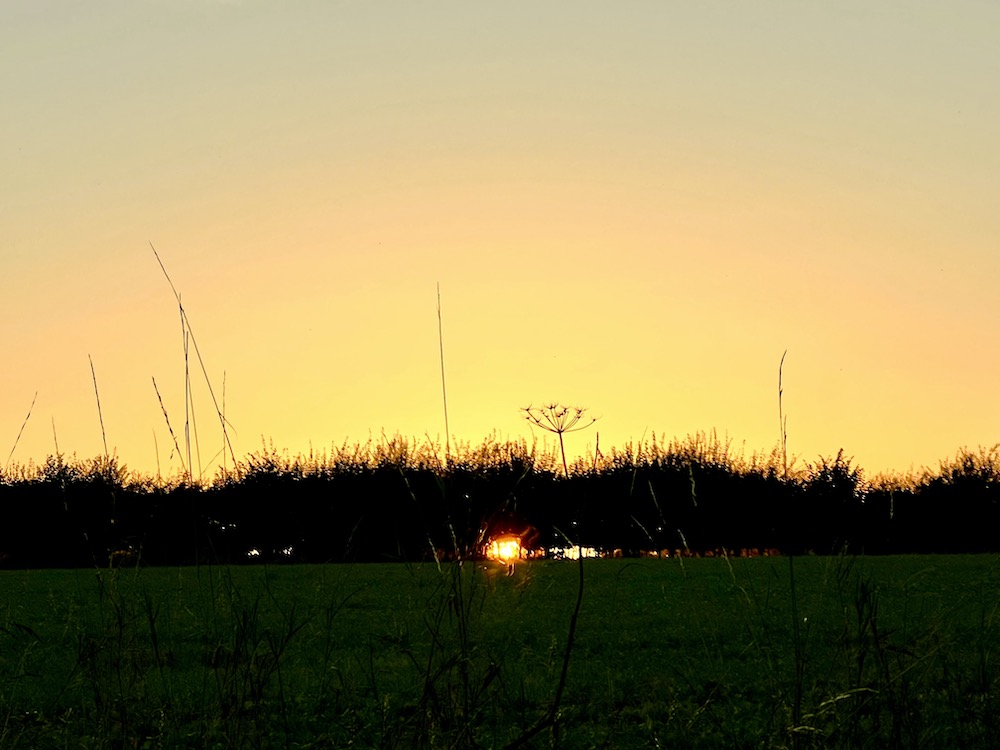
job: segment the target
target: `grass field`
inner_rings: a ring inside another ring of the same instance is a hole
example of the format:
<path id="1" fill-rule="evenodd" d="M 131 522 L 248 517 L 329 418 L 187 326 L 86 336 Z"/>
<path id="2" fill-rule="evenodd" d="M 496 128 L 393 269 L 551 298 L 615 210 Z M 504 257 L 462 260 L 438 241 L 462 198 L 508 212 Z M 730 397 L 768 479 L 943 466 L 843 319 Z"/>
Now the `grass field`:
<path id="1" fill-rule="evenodd" d="M 997 664 L 1000 569 L 996 557 L 976 556 L 593 560 L 585 562 L 583 598 L 564 691 L 558 689 L 578 587 L 578 567 L 569 561 L 520 563 L 512 576 L 494 564 L 265 566 L 0 572 L 0 748 L 319 747 L 634 747 L 638 748 L 995 747 L 1000 715 Z"/>

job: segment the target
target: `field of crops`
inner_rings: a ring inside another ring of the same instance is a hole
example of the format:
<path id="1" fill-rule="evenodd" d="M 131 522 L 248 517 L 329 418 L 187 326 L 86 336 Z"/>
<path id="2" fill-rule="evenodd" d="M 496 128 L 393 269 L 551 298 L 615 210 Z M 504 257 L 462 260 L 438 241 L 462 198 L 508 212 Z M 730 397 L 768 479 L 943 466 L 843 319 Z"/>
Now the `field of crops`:
<path id="1" fill-rule="evenodd" d="M 520 563 L 512 573 L 496 563 L 210 567 L 17 571 L 0 573 L 0 748 L 103 747 L 518 747 L 993 747 L 1000 718 L 997 666 L 1000 567 L 994 556 L 904 556 L 875 558 L 838 557 L 587 560 L 574 639 L 568 642 L 580 585 L 577 562 Z"/>

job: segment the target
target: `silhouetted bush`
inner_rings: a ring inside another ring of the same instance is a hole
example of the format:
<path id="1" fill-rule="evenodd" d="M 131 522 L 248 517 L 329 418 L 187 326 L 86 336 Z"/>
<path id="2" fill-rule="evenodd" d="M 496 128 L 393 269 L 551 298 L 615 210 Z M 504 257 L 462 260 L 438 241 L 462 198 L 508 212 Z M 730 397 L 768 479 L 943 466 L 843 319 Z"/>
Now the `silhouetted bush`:
<path id="1" fill-rule="evenodd" d="M 136 475 L 113 457 L 84 460 L 57 455 L 38 465 L 15 466 L 0 474 L 0 566 L 19 568 L 217 563 L 412 561 L 455 556 L 476 557 L 496 520 L 517 518 L 537 530 L 538 545 L 548 548 L 580 543 L 608 554 L 632 555 L 659 552 L 751 554 L 772 549 L 787 554 L 850 552 L 873 554 L 920 552 L 994 552 L 1000 550 L 994 534 L 1000 520 L 1000 449 L 963 450 L 936 470 L 913 476 L 882 476 L 868 480 L 843 452 L 786 470 L 777 453 L 747 456 L 713 435 L 701 434 L 665 443 L 656 439 L 576 461 L 564 477 L 561 458 L 536 444 L 490 438 L 479 445 L 459 445 L 446 456 L 439 445 L 394 437 L 337 447 L 322 455 L 290 456 L 271 447 L 253 454 L 207 483 Z"/>

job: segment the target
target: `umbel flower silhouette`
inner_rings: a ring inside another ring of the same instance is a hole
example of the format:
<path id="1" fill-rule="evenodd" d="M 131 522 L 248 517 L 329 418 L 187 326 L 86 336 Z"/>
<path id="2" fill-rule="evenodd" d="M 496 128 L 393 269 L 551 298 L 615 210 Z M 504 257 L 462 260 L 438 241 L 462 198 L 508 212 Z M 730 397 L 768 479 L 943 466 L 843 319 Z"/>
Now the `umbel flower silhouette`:
<path id="1" fill-rule="evenodd" d="M 578 431 L 588 428 L 597 421 L 597 417 L 585 417 L 586 407 L 570 407 L 552 403 L 539 407 L 530 406 L 522 408 L 529 423 L 546 431 L 557 434 L 564 468 L 564 474 L 568 479 L 568 466 L 565 452 L 563 434 Z"/>

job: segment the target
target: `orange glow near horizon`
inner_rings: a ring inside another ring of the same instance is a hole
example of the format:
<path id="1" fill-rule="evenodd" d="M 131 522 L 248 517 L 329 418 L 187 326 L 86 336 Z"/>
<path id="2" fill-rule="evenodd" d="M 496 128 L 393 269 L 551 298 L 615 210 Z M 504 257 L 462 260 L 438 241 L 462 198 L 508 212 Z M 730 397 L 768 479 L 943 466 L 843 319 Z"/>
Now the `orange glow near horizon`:
<path id="1" fill-rule="evenodd" d="M 489 559 L 505 563 L 510 563 L 518 560 L 523 556 L 523 552 L 520 538 L 513 535 L 504 535 L 490 540 L 485 549 L 485 556 Z"/>

